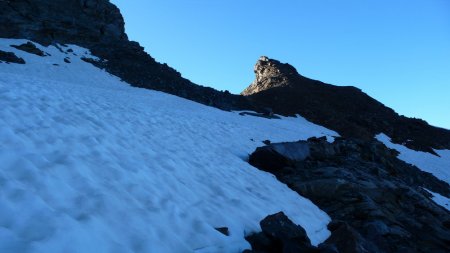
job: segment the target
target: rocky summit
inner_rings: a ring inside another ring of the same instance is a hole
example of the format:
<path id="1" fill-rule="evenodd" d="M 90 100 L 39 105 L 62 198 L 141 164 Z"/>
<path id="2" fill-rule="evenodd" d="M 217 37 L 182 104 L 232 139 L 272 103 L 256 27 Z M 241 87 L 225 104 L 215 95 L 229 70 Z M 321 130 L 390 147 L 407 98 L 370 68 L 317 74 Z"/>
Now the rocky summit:
<path id="1" fill-rule="evenodd" d="M 266 56 L 261 56 L 254 68 L 254 71 L 256 75 L 256 78 L 253 83 L 242 92 L 242 95 L 247 96 L 266 90 L 277 87 L 283 87 L 287 86 L 299 75 L 296 69 L 292 66 L 288 64 L 283 64 L 278 61 L 270 59 Z"/>
<path id="2" fill-rule="evenodd" d="M 341 136 L 360 138 L 367 140 L 372 139 L 376 134 L 384 133 L 391 137 L 396 143 L 404 144 L 411 148 L 434 153 L 431 148 L 440 149 L 450 149 L 450 131 L 428 125 L 425 121 L 401 116 L 394 111 L 366 94 L 359 89 L 351 86 L 342 87 L 328 84 L 302 76 L 297 71 L 293 66 L 269 58 L 264 56 L 259 59 L 254 68 L 256 77 L 253 83 L 242 92 L 257 108 L 271 108 L 274 113 L 293 116 L 299 114 L 311 121 L 337 131 Z"/>

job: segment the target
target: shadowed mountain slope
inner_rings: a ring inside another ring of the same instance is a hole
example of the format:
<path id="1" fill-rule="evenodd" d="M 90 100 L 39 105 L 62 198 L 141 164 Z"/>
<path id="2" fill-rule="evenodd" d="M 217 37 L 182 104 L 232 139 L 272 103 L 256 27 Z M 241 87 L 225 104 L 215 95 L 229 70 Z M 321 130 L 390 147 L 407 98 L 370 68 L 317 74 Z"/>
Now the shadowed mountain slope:
<path id="1" fill-rule="evenodd" d="M 76 44 L 90 49 L 94 55 L 100 57 L 106 61 L 98 66 L 119 77 L 134 86 L 158 90 L 189 99 L 200 103 L 217 107 L 225 110 L 251 108 L 245 98 L 225 92 L 221 92 L 210 88 L 197 85 L 182 77 L 180 73 L 167 65 L 158 63 L 136 42 L 129 41 L 125 32 L 123 18 L 118 8 L 107 0 L 54 0 L 50 1 L 42 0 L 2 0 L 0 4 L 0 38 L 12 38 L 29 39 L 45 45 L 58 43 L 63 44 Z"/>
<path id="2" fill-rule="evenodd" d="M 256 80 L 241 93 L 246 96 L 259 108 L 268 107 L 276 113 L 284 115 L 292 115 L 299 114 L 316 123 L 338 132 L 345 137 L 354 137 L 368 140 L 373 138 L 376 134 L 383 132 L 392 138 L 395 142 L 404 144 L 409 147 L 418 150 L 434 152 L 431 148 L 440 149 L 450 149 L 450 131 L 428 125 L 425 121 L 401 116 L 394 111 L 366 94 L 359 89 L 350 86 L 346 87 L 336 86 L 310 79 L 299 74 L 293 66 L 261 56 L 255 67 Z"/>
<path id="3" fill-rule="evenodd" d="M 450 197 L 450 188 L 447 182 L 442 181 L 434 176 L 398 159 L 398 153 L 377 141 L 366 141 L 351 139 L 337 138 L 334 143 L 327 142 L 325 138 L 310 138 L 309 140 L 290 143 L 277 143 L 257 148 L 249 157 L 249 163 L 258 168 L 273 174 L 282 182 L 301 195 L 307 197 L 333 218 L 328 227 L 332 233 L 330 237 L 316 249 L 311 249 L 304 240 L 288 240 L 291 232 L 284 227 L 278 228 L 286 234 L 278 233 L 278 238 L 271 233 L 261 233 L 247 238 L 252 245 L 255 253 L 290 252 L 342 253 L 433 252 L 450 252 L 450 211 L 433 201 L 429 190 Z M 284 246 L 284 250 L 279 250 L 280 246 Z M 263 221 L 261 225 L 264 232 Z"/>

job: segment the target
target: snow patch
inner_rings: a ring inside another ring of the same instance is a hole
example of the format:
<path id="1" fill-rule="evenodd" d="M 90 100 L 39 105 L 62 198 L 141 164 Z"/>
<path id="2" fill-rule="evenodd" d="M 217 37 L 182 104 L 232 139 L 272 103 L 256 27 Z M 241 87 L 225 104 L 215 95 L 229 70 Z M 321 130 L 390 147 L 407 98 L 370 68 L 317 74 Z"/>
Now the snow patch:
<path id="1" fill-rule="evenodd" d="M 329 216 L 312 203 L 276 180 L 274 176 L 251 167 L 246 161 L 248 155 L 266 139 L 276 142 L 303 140 L 313 136 L 337 137 L 337 133 L 311 123 L 302 118 L 284 118 L 273 120 L 257 117 L 243 117 L 234 112 L 223 111 L 160 92 L 131 87 L 116 77 L 81 60 L 90 51 L 73 45 L 37 47 L 52 56 L 41 57 L 9 47 L 28 42 L 24 40 L 0 39 L 0 50 L 13 52 L 26 61 L 26 65 L 0 64 L 0 252 L 98 252 L 239 252 L 250 247 L 243 236 L 260 230 L 259 221 L 271 214 L 282 211 L 292 220 L 303 227 L 314 245 L 323 242 L 330 234 L 326 227 L 330 220 Z M 229 227 L 229 238 L 219 232 L 214 227 Z M 66 57 L 70 58 L 70 63 L 63 62 Z"/>
<path id="2" fill-rule="evenodd" d="M 394 149 L 400 152 L 398 158 L 406 162 L 414 165 L 420 169 L 424 171 L 428 172 L 432 174 L 439 179 L 444 181 L 450 184 L 450 150 L 434 150 L 439 156 L 434 155 L 426 152 L 412 150 L 402 145 L 392 143 L 391 138 L 384 134 L 380 134 L 376 136 L 376 139 L 383 143 L 389 148 Z"/>
<path id="3" fill-rule="evenodd" d="M 428 192 L 433 196 L 432 199 L 435 203 L 443 207 L 449 211 L 450 211 L 450 199 L 437 193 L 431 191 L 427 189 L 424 189 Z"/>

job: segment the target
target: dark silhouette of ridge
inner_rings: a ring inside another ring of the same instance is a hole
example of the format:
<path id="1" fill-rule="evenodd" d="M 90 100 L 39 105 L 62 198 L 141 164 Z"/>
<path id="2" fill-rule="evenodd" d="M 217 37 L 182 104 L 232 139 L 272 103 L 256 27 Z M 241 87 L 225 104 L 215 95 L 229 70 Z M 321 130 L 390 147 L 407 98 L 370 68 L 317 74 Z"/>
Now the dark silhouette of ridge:
<path id="1" fill-rule="evenodd" d="M 450 149 L 450 131 L 444 129 L 431 126 L 422 120 L 400 116 L 394 111 L 366 94 L 357 88 L 349 86 L 345 87 L 332 85 L 308 78 L 300 75 L 294 67 L 266 57 L 261 57 L 255 67 L 256 80 L 242 92 L 258 108 L 270 107 L 277 114 L 292 116 L 298 114 L 313 122 L 334 130 L 344 137 L 350 137 L 368 140 L 373 138 L 376 134 L 384 133 L 391 137 L 394 142 L 403 144 L 413 149 L 435 153 L 432 148 L 437 149 Z"/>

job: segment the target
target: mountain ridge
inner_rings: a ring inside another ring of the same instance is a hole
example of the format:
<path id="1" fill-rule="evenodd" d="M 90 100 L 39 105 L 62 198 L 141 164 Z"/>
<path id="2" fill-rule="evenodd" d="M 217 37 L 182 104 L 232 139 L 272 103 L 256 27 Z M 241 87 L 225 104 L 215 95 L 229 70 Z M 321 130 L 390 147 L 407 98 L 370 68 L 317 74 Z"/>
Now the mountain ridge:
<path id="1" fill-rule="evenodd" d="M 0 252 L 191 252 L 204 253 L 229 252 L 288 253 L 301 251 L 330 253 L 361 252 L 448 252 L 450 220 L 450 150 L 434 150 L 447 147 L 448 132 L 430 126 L 424 121 L 403 117 L 353 86 L 339 87 L 302 76 L 293 66 L 262 56 L 255 66 L 256 79 L 241 95 L 235 95 L 194 84 L 168 65 L 158 63 L 136 42 L 128 40 L 120 11 L 107 0 L 0 0 L 0 161 L 3 165 L 0 176 Z M 260 224 L 262 233 L 258 233 L 258 221 L 268 215 Z"/>
<path id="2" fill-rule="evenodd" d="M 404 144 L 408 147 L 417 150 L 435 153 L 432 149 L 450 149 L 450 131 L 445 129 L 432 126 L 420 119 L 409 118 L 400 115 L 390 108 L 365 93 L 361 89 L 351 86 L 336 86 L 302 76 L 293 66 L 262 56 L 256 64 L 254 71 L 256 76 L 254 82 L 241 93 L 259 108 L 268 107 L 278 114 L 291 116 L 299 114 L 313 122 L 334 130 L 343 136 L 368 140 L 380 133 L 384 133 L 393 138 L 394 142 Z"/>
<path id="3" fill-rule="evenodd" d="M 293 116 L 299 114 L 316 123 L 322 124 L 344 136 L 370 139 L 382 132 L 390 136 L 397 143 L 404 144 L 413 149 L 434 153 L 433 149 L 450 149 L 450 130 L 430 126 L 423 120 L 404 117 L 364 93 L 360 89 L 350 86 L 335 86 L 301 76 L 293 66 L 265 57 L 260 58 L 255 66 L 256 80 L 240 95 L 236 95 L 195 84 L 185 78 L 177 71 L 166 64 L 159 63 L 152 57 L 136 42 L 130 41 L 125 31 L 125 22 L 118 8 L 107 0 L 58 0 L 52 1 L 36 0 L 32 1 L 22 0 L 8 1 L 0 1 L 0 38 L 10 38 L 29 39 L 44 45 L 55 44 L 76 44 L 90 49 L 93 54 L 103 59 L 102 62 L 90 62 L 136 87 L 152 89 L 168 93 L 224 110 L 250 110 L 264 112 L 270 111 L 277 114 Z M 292 88 L 295 83 L 296 88 Z"/>
<path id="4" fill-rule="evenodd" d="M 22 0 L 0 1 L 0 38 L 29 39 L 44 45 L 55 44 L 75 44 L 90 49 L 93 54 L 105 60 L 105 63 L 97 66 L 105 69 L 112 74 L 117 76 L 136 87 L 147 88 L 161 91 L 225 110 L 248 109 L 252 108 L 245 98 L 225 92 L 202 86 L 193 83 L 187 79 L 183 78 L 179 72 L 165 64 L 158 63 L 154 58 L 150 56 L 138 42 L 130 41 L 125 32 L 125 23 L 119 9 L 108 0 L 57 0 L 53 1 L 37 0 L 31 1 Z"/>

